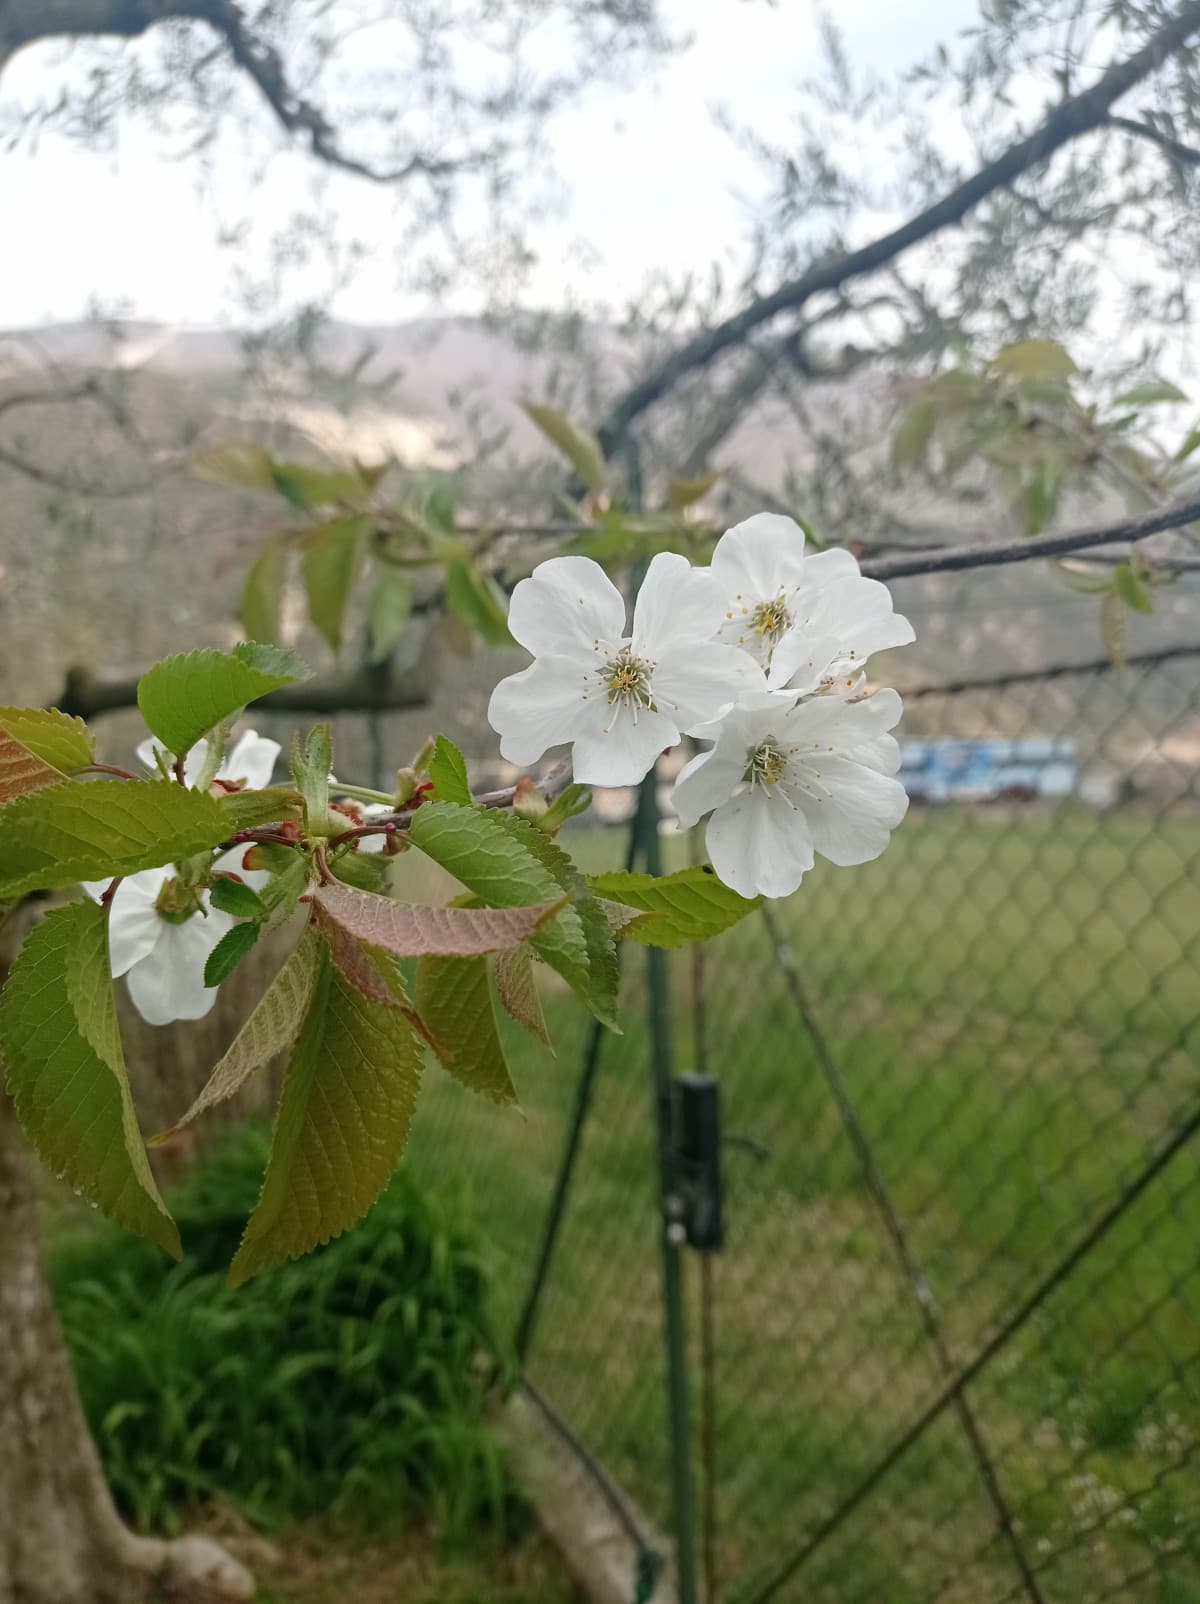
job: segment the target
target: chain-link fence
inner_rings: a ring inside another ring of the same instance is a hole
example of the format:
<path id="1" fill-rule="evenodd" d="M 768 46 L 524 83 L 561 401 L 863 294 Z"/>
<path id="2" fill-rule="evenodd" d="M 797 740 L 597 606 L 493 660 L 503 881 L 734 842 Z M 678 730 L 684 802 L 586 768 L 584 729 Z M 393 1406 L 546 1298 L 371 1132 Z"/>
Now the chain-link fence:
<path id="1" fill-rule="evenodd" d="M 906 692 L 905 768 L 914 806 L 880 861 L 850 872 L 819 864 L 795 898 L 747 921 L 700 953 L 673 955 L 662 989 L 639 951 L 628 951 L 623 1036 L 597 1038 L 567 997 L 546 997 L 560 1058 L 553 1066 L 518 1048 L 526 1118 L 505 1123 L 448 1084 L 430 1102 L 412 1162 L 468 1170 L 503 1268 L 500 1316 L 519 1339 L 526 1375 L 599 1468 L 680 1545 L 680 1595 L 746 1604 L 805 1599 L 812 1604 L 1001 1604 L 1004 1600 L 1200 1602 L 1200 1140 L 1200 659 L 1186 641 L 1116 671 L 1105 658 L 1063 671 L 997 671 Z M 661 1075 L 669 1045 L 677 1068 L 707 1069 L 723 1098 L 724 1247 L 709 1258 L 679 1247 L 660 1198 Z M 630 848 L 622 830 L 594 830 L 573 843 L 588 865 L 615 866 Z M 683 1336 L 664 1343 L 664 1294 L 681 1272 Z M 668 866 L 686 861 L 690 842 L 663 838 Z"/>

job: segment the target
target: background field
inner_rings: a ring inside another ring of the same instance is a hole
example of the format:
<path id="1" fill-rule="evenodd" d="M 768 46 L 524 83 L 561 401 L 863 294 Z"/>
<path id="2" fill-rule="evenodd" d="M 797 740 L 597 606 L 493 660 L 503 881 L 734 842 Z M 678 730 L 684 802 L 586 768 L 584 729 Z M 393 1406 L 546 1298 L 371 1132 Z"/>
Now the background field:
<path id="1" fill-rule="evenodd" d="M 851 874 L 821 863 L 780 915 L 817 1019 L 868 1136 L 958 1364 L 965 1362 L 1155 1149 L 1196 1094 L 1200 816 L 1093 815 L 1070 804 L 1056 812 L 971 808 L 911 814 L 883 859 Z M 938 1365 L 797 1011 L 760 920 L 752 919 L 709 949 L 701 982 L 709 1068 L 721 1078 L 725 1110 L 728 1240 L 715 1266 L 715 1469 L 721 1597 L 745 1599 L 846 1494 L 939 1389 Z M 1199 1158 L 1185 1150 L 971 1388 L 970 1402 L 1047 1598 L 1200 1601 L 1200 1481 L 1187 1467 L 1200 1442 Z M 534 1342 L 530 1375 L 657 1520 L 668 1518 L 650 1094 L 639 953 L 632 952 L 624 1036 L 607 1040 L 581 1167 Z M 948 1412 L 872 1494 L 868 1520 L 847 1523 L 780 1597 L 853 1601 L 1004 1599 L 1018 1579 L 958 1423 Z M 572 1096 L 583 1025 L 571 1000 L 547 991 L 559 1062 L 514 1040 L 525 1115 L 500 1116 L 442 1079 L 429 1083 L 410 1162 L 427 1175 L 469 1169 L 476 1205 L 502 1259 L 500 1318 L 513 1322 L 521 1303 Z M 680 1068 L 696 1061 L 694 972 L 685 954 L 671 964 Z M 575 848 L 597 868 L 620 861 L 623 834 L 576 836 Z M 688 843 L 674 839 L 668 855 L 684 862 Z"/>

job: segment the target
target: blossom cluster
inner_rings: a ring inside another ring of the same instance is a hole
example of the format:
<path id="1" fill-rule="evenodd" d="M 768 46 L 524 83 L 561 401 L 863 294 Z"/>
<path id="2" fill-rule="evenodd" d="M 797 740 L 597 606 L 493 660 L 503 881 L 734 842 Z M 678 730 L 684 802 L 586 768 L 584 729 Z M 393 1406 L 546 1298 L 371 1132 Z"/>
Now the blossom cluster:
<path id="1" fill-rule="evenodd" d="M 900 751 L 890 732 L 900 719 L 901 701 L 895 690 L 867 688 L 864 669 L 871 654 L 915 639 L 909 620 L 895 612 L 887 586 L 863 576 L 853 555 L 839 548 L 806 553 L 804 531 L 790 518 L 763 512 L 731 528 L 718 541 L 708 568 L 695 567 L 679 554 L 657 554 L 648 566 L 626 634 L 626 601 L 598 564 L 580 555 L 548 559 L 514 588 L 509 615 L 510 633 L 535 657 L 532 665 L 500 682 L 491 698 L 488 715 L 506 759 L 523 767 L 534 763 L 551 747 L 570 742 L 576 780 L 603 787 L 637 784 L 685 735 L 709 743 L 681 769 L 672 796 L 681 825 L 692 826 L 707 815 L 706 844 L 714 869 L 724 882 L 744 895 L 785 896 L 796 890 L 818 852 L 837 865 L 858 864 L 879 856 L 907 809 L 907 796 L 896 777 Z"/>

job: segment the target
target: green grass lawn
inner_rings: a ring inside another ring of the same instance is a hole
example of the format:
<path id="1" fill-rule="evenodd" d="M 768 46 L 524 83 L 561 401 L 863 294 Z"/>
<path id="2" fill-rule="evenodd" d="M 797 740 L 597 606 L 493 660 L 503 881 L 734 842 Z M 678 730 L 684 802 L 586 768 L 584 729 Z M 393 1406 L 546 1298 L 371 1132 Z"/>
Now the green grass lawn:
<path id="1" fill-rule="evenodd" d="M 957 1362 L 967 1359 L 1117 1193 L 1200 1094 L 1200 818 L 1097 817 L 1067 808 L 1058 813 L 913 812 L 881 861 L 850 872 L 821 863 L 780 913 L 821 1028 L 872 1144 Z M 720 1598 L 745 1601 L 835 1506 L 938 1390 L 941 1372 L 762 926 L 755 918 L 715 943 L 703 959 L 706 1061 L 722 1083 L 726 1132 L 746 1140 L 726 1150 L 728 1242 L 716 1265 L 716 1497 Z M 1047 1599 L 1200 1604 L 1200 1158 L 1186 1151 L 980 1377 L 969 1400 Z M 629 952 L 624 1036 L 608 1039 L 579 1172 L 534 1345 L 530 1373 L 654 1518 L 668 1516 L 652 1139 L 641 953 Z M 1019 1584 L 959 1422 L 950 1411 L 777 1597 L 869 1604 L 1003 1600 Z M 513 1038 L 525 1115 L 500 1115 L 441 1078 L 430 1081 L 409 1159 L 425 1175 L 467 1173 L 502 1267 L 502 1316 L 518 1311 L 560 1150 L 585 1024 L 556 982 L 545 990 L 559 1061 Z M 698 1061 L 692 964 L 686 953 L 671 961 L 677 1063 Z M 619 831 L 573 836 L 589 867 L 614 865 L 624 846 Z M 696 1264 L 689 1265 L 694 1333 Z"/>

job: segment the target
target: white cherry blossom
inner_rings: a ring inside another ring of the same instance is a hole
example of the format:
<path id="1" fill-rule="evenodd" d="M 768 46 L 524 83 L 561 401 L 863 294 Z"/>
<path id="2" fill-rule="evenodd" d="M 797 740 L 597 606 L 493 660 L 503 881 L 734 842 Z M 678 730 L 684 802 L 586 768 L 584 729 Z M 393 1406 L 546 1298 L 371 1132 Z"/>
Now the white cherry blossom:
<path id="1" fill-rule="evenodd" d="M 907 809 L 908 798 L 894 776 L 899 766 L 899 747 L 889 732 L 901 717 L 901 699 L 894 690 L 882 689 L 866 697 L 815 696 L 798 702 L 791 693 L 772 692 L 745 698 L 717 726 L 715 746 L 689 761 L 677 780 L 672 796 L 681 825 L 688 828 L 710 813 L 705 840 L 714 869 L 722 881 L 745 896 L 783 897 L 795 891 L 818 853 L 838 865 L 859 864 L 880 856 Z"/>
<path id="2" fill-rule="evenodd" d="M 721 589 L 724 605 L 718 638 L 751 653 L 766 672 L 771 688 L 789 688 L 801 692 L 853 689 L 868 658 L 875 652 L 911 642 L 915 637 L 910 621 L 895 612 L 887 586 L 863 576 L 852 553 L 836 547 L 806 555 L 804 531 L 791 518 L 762 512 L 729 529 L 717 543 L 709 570 Z"/>
<path id="3" fill-rule="evenodd" d="M 550 746 L 572 742 L 575 779 L 585 784 L 618 785 L 638 783 L 651 769 L 659 753 L 678 742 L 682 734 L 720 717 L 744 692 L 767 689 L 762 670 L 743 650 L 715 640 L 723 609 L 721 591 L 708 572 L 694 569 L 680 554 L 661 553 L 650 562 L 627 634 L 625 600 L 597 563 L 582 556 L 548 559 L 514 589 L 509 614 L 509 630 L 536 659 L 528 668 L 500 682 L 492 696 L 487 713 L 505 759 L 524 767 L 535 763 Z"/>
<path id="4" fill-rule="evenodd" d="M 227 914 L 213 908 L 207 891 L 198 892 L 183 886 L 173 865 L 137 872 L 122 879 L 109 905 L 108 934 L 112 977 L 125 976 L 131 997 L 141 1016 L 154 1025 L 205 1017 L 215 1004 L 217 989 L 204 986 L 203 973 L 208 956 L 235 921 Z M 215 778 L 248 789 L 263 789 L 270 783 L 280 744 L 248 730 L 227 754 Z M 232 874 L 259 891 L 270 879 L 269 872 L 244 868 L 247 847 L 238 846 L 214 860 L 213 870 Z M 138 745 L 138 758 L 151 774 L 161 773 L 157 753 L 169 769 L 175 758 L 151 738 Z M 203 739 L 186 755 L 185 782 L 195 784 L 204 774 L 209 745 Z M 86 883 L 84 889 L 98 901 L 105 892 L 108 881 Z"/>

